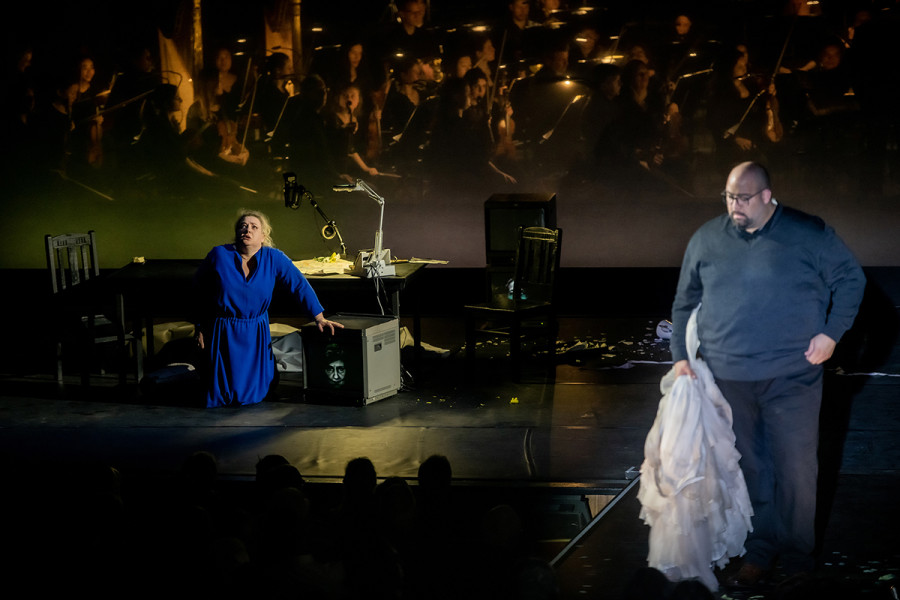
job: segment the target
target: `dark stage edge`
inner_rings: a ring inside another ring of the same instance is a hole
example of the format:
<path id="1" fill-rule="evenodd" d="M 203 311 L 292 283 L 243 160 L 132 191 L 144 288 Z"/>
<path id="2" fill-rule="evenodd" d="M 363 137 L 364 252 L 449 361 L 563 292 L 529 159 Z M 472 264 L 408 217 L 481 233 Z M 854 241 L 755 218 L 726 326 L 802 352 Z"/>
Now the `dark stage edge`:
<path id="1" fill-rule="evenodd" d="M 221 478 L 231 486 L 251 481 L 258 457 L 273 453 L 284 454 L 314 486 L 337 487 L 347 460 L 364 455 L 372 459 L 380 477 L 396 476 L 414 480 L 419 463 L 435 452 L 449 456 L 459 492 L 491 501 L 513 498 L 530 505 L 532 517 L 545 519 L 543 556 L 554 563 L 564 598 L 620 598 L 628 579 L 646 563 L 647 527 L 638 519 L 637 488 L 627 469 L 640 467 L 644 439 L 657 409 L 659 380 L 668 368 L 665 344 L 655 336 L 656 317 L 611 319 L 563 318 L 561 346 L 571 349 L 554 369 L 552 379 L 534 363 L 523 371 L 524 382 L 510 381 L 502 344 L 481 346 L 477 362 L 467 365 L 459 351 L 462 326 L 457 318 L 426 319 L 422 330 L 427 342 L 450 350 L 448 357 L 426 352 L 418 381 L 395 396 L 365 407 L 303 402 L 301 384 L 292 376 L 283 377 L 274 400 L 246 408 L 209 410 L 182 405 L 173 398 L 142 397 L 133 381 L 122 388 L 112 377 L 95 378 L 89 391 L 69 383 L 61 390 L 45 373 L 3 375 L 0 396 L 0 451 L 8 464 L 21 460 L 64 466 L 99 462 L 158 476 L 175 474 L 191 451 L 208 450 L 216 456 Z M 824 532 L 822 577 L 835 577 L 865 593 L 879 594 L 898 576 L 897 548 L 890 532 L 900 529 L 894 504 L 898 492 L 896 431 L 900 428 L 900 411 L 896 405 L 900 357 L 895 346 L 876 373 L 830 373 L 823 426 L 825 496 L 821 505 L 830 507 Z M 617 498 L 600 517 L 586 512 L 579 499 L 592 494 Z M 564 551 L 565 542 L 580 534 L 576 547 Z M 585 518 L 596 520 L 584 530 Z M 775 597 L 764 590 L 760 597 Z"/>

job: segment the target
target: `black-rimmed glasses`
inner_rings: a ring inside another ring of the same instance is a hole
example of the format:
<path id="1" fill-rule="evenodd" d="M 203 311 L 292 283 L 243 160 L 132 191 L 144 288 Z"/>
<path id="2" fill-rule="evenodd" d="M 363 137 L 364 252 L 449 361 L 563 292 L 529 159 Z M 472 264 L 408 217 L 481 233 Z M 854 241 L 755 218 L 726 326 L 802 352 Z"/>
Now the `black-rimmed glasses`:
<path id="1" fill-rule="evenodd" d="M 725 191 L 720 193 L 722 200 L 726 205 L 730 202 L 738 206 L 747 206 L 752 198 L 763 192 L 767 188 L 764 188 L 753 194 L 735 194 Z"/>

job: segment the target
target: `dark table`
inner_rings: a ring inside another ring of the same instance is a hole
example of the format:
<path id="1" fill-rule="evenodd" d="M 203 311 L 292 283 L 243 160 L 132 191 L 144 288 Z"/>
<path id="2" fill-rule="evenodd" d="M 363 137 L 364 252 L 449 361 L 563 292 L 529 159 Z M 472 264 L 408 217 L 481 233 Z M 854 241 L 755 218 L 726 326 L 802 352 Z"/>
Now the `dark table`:
<path id="1" fill-rule="evenodd" d="M 118 296 L 124 308 L 122 318 L 123 328 L 126 316 L 135 323 L 135 330 L 147 329 L 147 355 L 152 356 L 154 352 L 152 335 L 154 318 L 161 315 L 186 317 L 190 313 L 193 276 L 203 260 L 199 259 L 149 259 L 142 263 L 130 263 L 109 275 L 104 281 L 110 290 Z M 334 296 L 338 300 L 329 304 L 328 313 L 341 312 L 340 298 L 375 293 L 375 283 L 372 279 L 346 274 L 310 275 L 306 277 L 318 295 Z M 379 278 L 384 290 L 390 297 L 392 314 L 399 318 L 401 294 L 425 265 L 424 263 L 396 263 L 396 275 Z M 299 315 L 299 307 L 291 302 L 279 301 L 276 287 L 276 295 L 270 308 L 270 315 L 285 316 Z M 421 342 L 420 321 L 417 303 L 412 302 L 413 334 L 415 349 L 418 357 Z"/>

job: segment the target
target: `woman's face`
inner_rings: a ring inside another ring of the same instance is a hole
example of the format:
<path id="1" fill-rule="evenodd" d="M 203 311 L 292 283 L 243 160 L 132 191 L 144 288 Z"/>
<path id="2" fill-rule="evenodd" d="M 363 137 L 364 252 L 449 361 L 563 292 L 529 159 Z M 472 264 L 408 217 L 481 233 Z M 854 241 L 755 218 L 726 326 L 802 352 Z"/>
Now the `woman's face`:
<path id="1" fill-rule="evenodd" d="M 261 246 L 264 238 L 262 225 L 259 219 L 253 216 L 244 216 L 238 223 L 236 230 L 236 236 L 240 242 L 245 246 Z"/>
<path id="2" fill-rule="evenodd" d="M 643 65 L 636 71 L 632 85 L 634 90 L 644 90 L 648 87 L 650 76 L 649 68 Z"/>
<path id="3" fill-rule="evenodd" d="M 475 102 L 487 96 L 487 81 L 484 79 L 478 78 L 475 84 L 470 87 L 471 91 L 470 95 Z"/>
<path id="4" fill-rule="evenodd" d="M 456 67 L 456 76 L 460 78 L 464 76 L 472 67 L 472 61 L 470 56 L 466 55 L 461 57 L 457 60 Z"/>
<path id="5" fill-rule="evenodd" d="M 419 63 L 415 63 L 408 69 L 401 74 L 401 79 L 403 83 L 410 84 L 420 81 L 422 78 L 422 67 Z"/>
<path id="6" fill-rule="evenodd" d="M 355 44 L 348 49 L 347 56 L 351 67 L 356 68 L 358 67 L 362 59 L 363 53 L 363 46 L 360 44 Z"/>
<path id="7" fill-rule="evenodd" d="M 747 55 L 742 53 L 737 59 L 734 65 L 732 74 L 734 78 L 738 78 L 742 77 L 747 74 L 748 70 L 748 59 Z"/>
<path id="8" fill-rule="evenodd" d="M 354 87 L 350 87 L 342 91 L 340 97 L 341 107 L 348 107 L 351 112 L 359 108 L 360 98 L 359 90 Z"/>
<path id="9" fill-rule="evenodd" d="M 83 59 L 80 64 L 80 78 L 82 82 L 89 83 L 91 82 L 95 75 L 95 69 L 93 61 L 90 59 Z"/>
<path id="10" fill-rule="evenodd" d="M 495 54 L 496 54 L 494 46 L 491 40 L 487 39 L 484 44 L 482 48 L 479 52 L 479 57 L 483 59 L 488 62 L 493 62 L 495 59 Z"/>
<path id="11" fill-rule="evenodd" d="M 608 98 L 616 98 L 621 92 L 621 76 L 617 74 L 604 80 L 601 85 L 601 93 Z"/>
<path id="12" fill-rule="evenodd" d="M 226 49 L 222 49 L 217 53 L 216 60 L 216 67 L 218 71 L 222 73 L 229 72 L 232 67 L 232 57 L 230 52 Z"/>
<path id="13" fill-rule="evenodd" d="M 688 34 L 691 28 L 692 24 L 690 19 L 685 15 L 679 15 L 675 21 L 675 27 L 677 35 L 684 36 Z"/>

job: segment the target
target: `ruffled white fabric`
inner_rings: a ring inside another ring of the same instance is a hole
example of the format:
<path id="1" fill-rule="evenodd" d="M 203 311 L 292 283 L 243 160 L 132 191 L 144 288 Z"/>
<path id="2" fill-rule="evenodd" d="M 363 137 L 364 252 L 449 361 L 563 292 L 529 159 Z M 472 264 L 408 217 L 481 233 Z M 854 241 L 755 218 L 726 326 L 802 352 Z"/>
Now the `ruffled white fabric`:
<path id="1" fill-rule="evenodd" d="M 708 367 L 702 359 L 690 358 L 690 365 L 698 379 L 683 376 L 675 378 L 673 368 L 660 382 L 662 397 L 655 420 L 645 442 L 645 454 L 638 497 L 642 505 L 640 517 L 650 527 L 648 564 L 664 573 L 672 582 L 696 577 L 714 592 L 719 587 L 712 568 L 725 566 L 731 557 L 742 556 L 753 513 L 744 478 L 739 466 L 740 454 L 735 448 L 731 408 L 716 385 Z M 697 308 L 688 322 L 686 340 L 689 356 L 696 357 L 699 344 L 696 322 Z"/>

